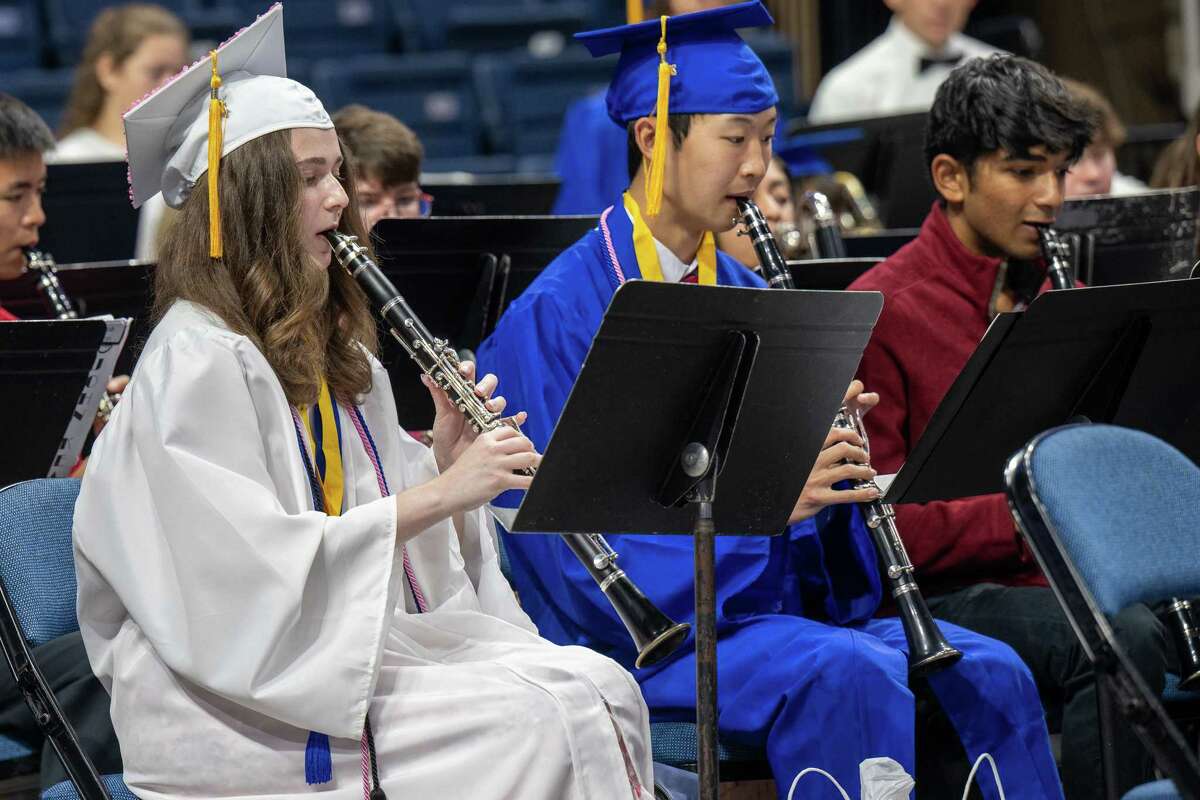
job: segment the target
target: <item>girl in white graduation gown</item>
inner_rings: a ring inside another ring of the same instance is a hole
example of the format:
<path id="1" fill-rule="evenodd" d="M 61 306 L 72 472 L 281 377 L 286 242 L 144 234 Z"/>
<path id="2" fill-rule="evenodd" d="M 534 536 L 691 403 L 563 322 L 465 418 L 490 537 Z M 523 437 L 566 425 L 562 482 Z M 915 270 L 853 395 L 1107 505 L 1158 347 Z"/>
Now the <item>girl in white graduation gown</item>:
<path id="1" fill-rule="evenodd" d="M 93 668 L 109 691 L 128 784 L 139 797 L 291 798 L 300 796 L 423 798 L 649 798 L 652 784 L 647 712 L 636 683 L 618 664 L 583 648 L 556 646 L 540 638 L 500 573 L 491 522 L 480 506 L 500 491 L 527 485 L 512 470 L 538 460 L 527 439 L 510 430 L 475 437 L 439 390 L 432 450 L 415 442 L 400 429 L 387 373 L 368 351 L 376 343 L 371 313 L 352 279 L 334 266 L 321 230 L 359 228 L 349 171 L 325 111 L 303 85 L 254 72 L 262 48 L 237 48 L 270 14 L 220 51 L 227 111 L 219 179 L 219 229 L 209 225 L 207 77 L 177 79 L 145 117 L 178 116 L 158 137 L 169 145 L 144 160 L 131 124 L 131 178 L 135 202 L 161 181 L 166 201 L 182 210 L 156 274 L 156 324 L 118 409 L 94 448 L 74 517 L 80 627 Z M 479 381 L 484 397 L 495 388 L 491 377 Z M 258 76 L 230 80 L 235 68 Z"/>

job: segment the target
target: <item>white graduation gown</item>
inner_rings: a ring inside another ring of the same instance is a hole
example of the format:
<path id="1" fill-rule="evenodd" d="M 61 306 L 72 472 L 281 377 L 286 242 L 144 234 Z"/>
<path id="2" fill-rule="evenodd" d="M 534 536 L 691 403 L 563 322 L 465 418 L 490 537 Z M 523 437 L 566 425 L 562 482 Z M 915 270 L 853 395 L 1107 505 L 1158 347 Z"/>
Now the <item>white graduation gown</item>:
<path id="1" fill-rule="evenodd" d="M 129 787 L 140 797 L 294 798 L 317 793 L 346 800 L 363 796 L 359 739 L 369 709 L 383 788 L 393 798 L 629 798 L 631 768 L 644 788 L 652 785 L 647 711 L 633 678 L 613 661 L 580 647 L 558 647 L 540 638 L 501 574 L 490 522 L 481 510 L 467 515 L 462 547 L 449 519 L 425 530 L 406 545 L 430 612 L 414 613 L 395 536 L 395 502 L 381 497 L 372 465 L 345 410 L 341 409 L 347 513 L 335 518 L 315 511 L 287 400 L 266 359 L 247 338 L 233 333 L 200 306 L 176 303 L 152 334 L 121 403 L 93 451 L 74 516 L 79 622 L 92 667 L 108 690 Z M 374 387 L 361 407 L 393 494 L 429 480 L 437 473 L 431 452 L 400 431 L 387 373 L 375 362 Z M 305 784 L 305 746 L 310 729 L 330 735 L 334 777 L 330 784 Z"/>

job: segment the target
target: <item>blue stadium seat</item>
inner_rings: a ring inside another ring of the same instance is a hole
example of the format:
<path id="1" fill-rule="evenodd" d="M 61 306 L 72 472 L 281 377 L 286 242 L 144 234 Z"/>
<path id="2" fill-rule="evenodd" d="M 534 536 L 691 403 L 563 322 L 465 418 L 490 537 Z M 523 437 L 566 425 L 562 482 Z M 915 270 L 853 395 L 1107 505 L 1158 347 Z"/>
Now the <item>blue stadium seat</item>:
<path id="1" fill-rule="evenodd" d="M 556 31 L 564 40 L 571 35 L 587 28 L 592 15 L 592 6 L 582 0 L 391 0 L 394 9 L 410 9 L 424 49 L 434 50 L 448 48 L 478 51 L 498 51 L 526 47 L 531 36 L 540 31 Z"/>
<path id="2" fill-rule="evenodd" d="M 407 56 L 380 55 L 359 57 L 349 60 L 323 60 L 315 64 L 311 76 L 311 86 L 331 113 L 349 103 L 361 103 L 375 109 L 393 114 L 415 131 L 422 141 L 427 157 L 446 158 L 477 155 L 480 151 L 480 121 L 471 79 L 470 62 L 464 53 L 442 52 Z"/>
<path id="3" fill-rule="evenodd" d="M 475 79 L 490 137 L 496 150 L 511 152 L 519 158 L 531 156 L 551 156 L 556 152 L 564 111 L 570 103 L 606 86 L 615 68 L 616 56 L 594 59 L 581 47 L 573 46 L 558 57 L 538 58 L 526 53 L 517 53 L 507 56 L 481 56 L 476 60 Z"/>
<path id="4" fill-rule="evenodd" d="M 53 130 L 57 128 L 69 94 L 73 79 L 72 71 L 67 69 L 47 70 L 33 68 L 25 70 L 5 70 L 0 73 L 0 90 L 10 94 L 23 101 L 39 114 Z"/>
<path id="5" fill-rule="evenodd" d="M 364 55 L 402 49 L 403 45 L 394 41 L 398 32 L 392 7 L 386 0 L 287 0 L 284 4 L 284 24 L 288 56 L 307 59 L 338 58 L 350 53 Z M 246 24 L 268 7 L 267 0 L 234 0 L 240 4 L 240 15 Z"/>
<path id="6" fill-rule="evenodd" d="M 115 5 L 111 0 L 44 0 L 49 43 L 55 64 L 68 67 L 79 62 L 92 22 L 102 9 Z M 229 0 L 156 0 L 158 4 L 178 15 L 189 29 L 194 39 L 220 41 L 253 20 L 253 14 L 247 16 Z M 264 0 L 254 12 L 260 13 L 268 8 L 269 2 Z"/>
<path id="7" fill-rule="evenodd" d="M 0 0 L 0 69 L 6 70 L 30 68 L 40 66 L 42 41 L 41 28 L 38 17 L 39 11 L 37 0 Z"/>

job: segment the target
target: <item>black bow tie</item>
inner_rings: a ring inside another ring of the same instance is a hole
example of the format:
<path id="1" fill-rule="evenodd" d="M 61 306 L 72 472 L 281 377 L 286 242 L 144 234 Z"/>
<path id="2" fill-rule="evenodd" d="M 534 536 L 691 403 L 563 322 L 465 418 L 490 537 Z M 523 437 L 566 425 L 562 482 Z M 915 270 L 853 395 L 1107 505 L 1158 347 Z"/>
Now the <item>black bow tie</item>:
<path id="1" fill-rule="evenodd" d="M 938 66 L 955 67 L 963 58 L 963 53 L 956 53 L 940 57 L 921 57 L 919 60 L 919 67 L 918 74 L 922 74 L 931 67 Z"/>

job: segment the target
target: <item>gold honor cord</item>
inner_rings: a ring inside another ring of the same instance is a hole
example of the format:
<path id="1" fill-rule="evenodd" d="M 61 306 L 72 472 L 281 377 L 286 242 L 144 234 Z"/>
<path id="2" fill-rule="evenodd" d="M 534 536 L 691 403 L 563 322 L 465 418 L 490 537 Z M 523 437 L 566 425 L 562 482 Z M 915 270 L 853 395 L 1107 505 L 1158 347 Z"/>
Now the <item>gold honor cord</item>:
<path id="1" fill-rule="evenodd" d="M 648 281 L 660 282 L 664 280 L 653 236 L 643 218 L 636 202 L 628 192 L 623 197 L 623 203 L 633 222 L 635 252 L 642 278 Z M 697 257 L 698 265 L 698 283 L 702 285 L 716 285 L 716 255 L 715 238 L 712 232 L 708 230 L 702 238 Z"/>
<path id="2" fill-rule="evenodd" d="M 317 466 L 317 455 L 314 451 L 313 464 L 316 479 L 321 486 L 324 497 L 325 513 L 331 516 L 339 516 L 343 507 L 344 485 L 343 467 L 340 449 L 340 430 L 335 416 L 336 412 L 326 380 L 322 379 L 317 407 L 320 419 L 322 435 L 319 440 L 314 434 L 311 423 L 309 408 L 300 409 L 300 415 L 309 439 L 313 444 L 314 450 L 319 446 L 325 465 L 324 473 Z"/>

